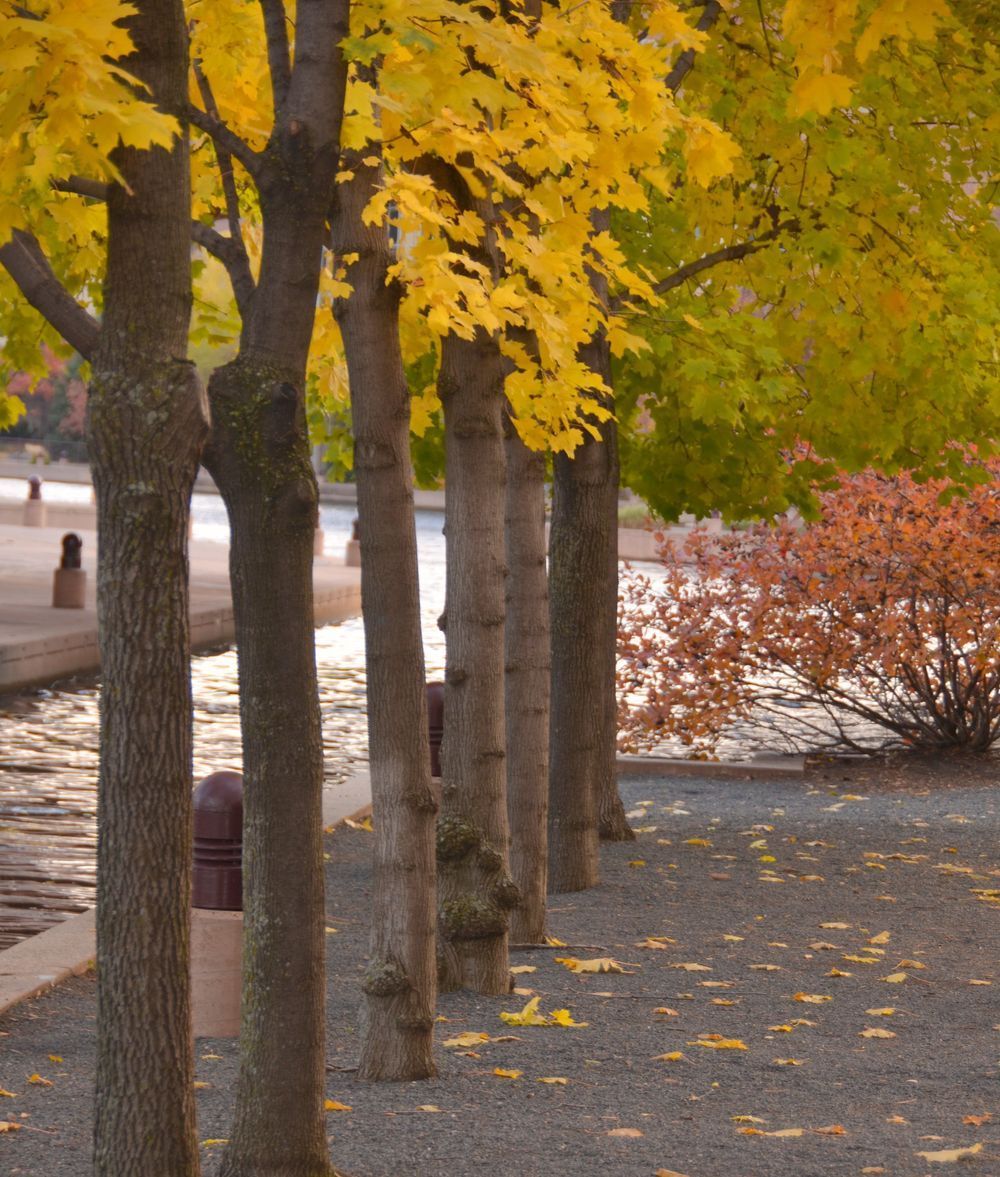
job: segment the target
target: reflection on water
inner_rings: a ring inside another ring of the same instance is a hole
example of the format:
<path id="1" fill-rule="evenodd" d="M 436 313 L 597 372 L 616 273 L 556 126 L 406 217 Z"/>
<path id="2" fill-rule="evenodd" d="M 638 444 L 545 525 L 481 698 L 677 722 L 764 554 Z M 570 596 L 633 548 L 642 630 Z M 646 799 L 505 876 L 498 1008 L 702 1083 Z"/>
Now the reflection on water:
<path id="1" fill-rule="evenodd" d="M 94 903 L 98 724 L 96 682 L 85 680 L 0 699 L 0 949 Z M 361 618 L 317 629 L 316 644 L 327 780 L 339 780 L 366 757 L 364 646 Z M 191 666 L 195 709 L 195 779 L 222 767 L 240 768 L 241 758 L 235 651 L 196 656 Z M 429 678 L 442 676 L 444 663 L 444 639 L 436 624 L 444 603 L 444 566 L 443 515 L 435 511 L 417 514 L 424 644 Z M 226 542 L 229 536 L 224 507 L 217 495 L 196 495 L 193 500 L 194 538 Z M 320 508 L 327 553 L 342 553 L 350 534 L 354 508 L 325 506 Z M 89 501 L 89 487 L 71 487 L 77 496 L 64 501 Z M 14 480 L 0 480 L 0 496 L 7 497 L 4 484 Z M 13 483 L 23 498 L 21 483 Z"/>

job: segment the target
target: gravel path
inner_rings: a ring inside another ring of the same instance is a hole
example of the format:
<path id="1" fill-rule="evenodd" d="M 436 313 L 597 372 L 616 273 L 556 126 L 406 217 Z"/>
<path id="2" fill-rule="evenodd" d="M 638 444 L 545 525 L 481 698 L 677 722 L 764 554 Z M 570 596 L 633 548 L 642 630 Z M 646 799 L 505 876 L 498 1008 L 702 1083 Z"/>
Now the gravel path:
<path id="1" fill-rule="evenodd" d="M 358 1049 L 358 979 L 366 947 L 371 834 L 345 828 L 329 837 L 329 1034 L 329 1096 L 352 1109 L 328 1114 L 332 1159 L 351 1177 L 392 1177 L 404 1171 L 424 1177 L 541 1177 L 598 1173 L 651 1177 L 663 1170 L 695 1177 L 820 1176 L 846 1174 L 923 1175 L 957 1170 L 917 1154 L 975 1147 L 960 1171 L 1000 1177 L 999 900 L 997 793 L 962 778 L 950 788 L 906 790 L 832 771 L 800 780 L 748 781 L 685 777 L 623 779 L 623 793 L 642 831 L 636 844 L 603 848 L 603 885 L 589 893 L 552 897 L 551 933 L 575 947 L 514 952 L 521 995 L 489 1000 L 466 993 L 444 995 L 439 1002 L 439 1078 L 419 1084 L 363 1085 L 351 1076 Z M 26 1130 L 0 1136 L 0 1173 L 60 1177 L 88 1174 L 94 1017 L 93 979 L 85 976 L 0 1018 L 0 1086 L 17 1096 L 0 1099 L 0 1119 L 21 1120 Z M 228 1135 L 236 1052 L 234 1042 L 197 1043 L 201 1139 L 218 1140 Z M 511 1027 L 498 1014 L 519 1009 L 536 994 L 543 1012 L 567 1008 L 579 1027 Z M 612 957 L 625 973 L 575 975 L 557 959 Z M 476 1049 L 444 1048 L 444 1040 L 469 1032 L 491 1036 Z M 205 1144 L 204 1173 L 216 1173 L 222 1145 Z M 53 1086 L 27 1083 L 36 1072 Z"/>

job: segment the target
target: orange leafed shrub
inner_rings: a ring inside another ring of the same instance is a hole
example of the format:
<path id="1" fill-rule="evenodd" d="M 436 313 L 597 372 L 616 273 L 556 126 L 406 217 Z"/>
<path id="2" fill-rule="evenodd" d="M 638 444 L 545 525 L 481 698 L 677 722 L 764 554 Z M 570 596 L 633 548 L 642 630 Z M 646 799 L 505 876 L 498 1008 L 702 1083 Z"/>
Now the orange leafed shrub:
<path id="1" fill-rule="evenodd" d="M 662 575 L 651 577 L 632 572 L 623 583 L 619 623 L 619 722 L 621 747 L 637 751 L 673 737 L 700 753 L 712 753 L 722 733 L 737 723 L 768 732 L 767 743 L 800 749 L 905 747 L 985 752 L 1000 733 L 1000 485 L 1000 463 L 980 467 L 986 479 L 960 497 L 941 482 L 918 484 L 906 475 L 890 478 L 869 472 L 843 478 L 838 488 L 821 496 L 821 519 L 803 528 L 789 522 L 719 537 L 696 532 L 683 550 L 661 547 Z"/>

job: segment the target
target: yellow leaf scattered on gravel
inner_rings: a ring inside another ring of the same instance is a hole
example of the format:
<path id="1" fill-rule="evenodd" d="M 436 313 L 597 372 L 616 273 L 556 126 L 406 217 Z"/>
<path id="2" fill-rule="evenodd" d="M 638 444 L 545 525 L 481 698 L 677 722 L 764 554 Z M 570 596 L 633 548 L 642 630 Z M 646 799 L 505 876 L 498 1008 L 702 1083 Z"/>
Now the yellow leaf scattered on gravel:
<path id="1" fill-rule="evenodd" d="M 879 957 L 871 956 L 863 956 L 855 954 L 843 954 L 842 959 L 849 962 L 867 964 L 882 963 Z"/>
<path id="2" fill-rule="evenodd" d="M 544 943 L 550 947 L 565 947 L 567 943 L 551 936 L 546 936 L 544 942 Z"/>
<path id="3" fill-rule="evenodd" d="M 841 970 L 835 967 L 829 970 L 825 975 L 830 977 L 841 978 L 852 977 L 852 972 Z"/>
<path id="4" fill-rule="evenodd" d="M 809 948 L 815 951 L 833 950 L 837 950 L 838 946 L 825 941 L 815 941 L 808 944 Z"/>
<path id="5" fill-rule="evenodd" d="M 793 1032 L 794 1026 L 787 1024 L 770 1025 L 769 1030 L 775 1032 L 786 1032 L 790 1033 Z"/>
<path id="6" fill-rule="evenodd" d="M 203 1081 L 194 1081 L 192 1085 L 194 1089 L 198 1090 L 207 1089 L 212 1086 L 209 1082 Z"/>
<path id="7" fill-rule="evenodd" d="M 567 1077 L 542 1077 L 537 1079 L 537 1081 L 548 1085 L 568 1085 L 569 1081 Z"/>
<path id="8" fill-rule="evenodd" d="M 888 983 L 901 983 L 907 981 L 907 974 L 904 972 L 896 972 L 881 978 L 881 980 Z"/>
<path id="9" fill-rule="evenodd" d="M 698 982 L 699 987 L 716 988 L 725 988 L 723 989 L 733 988 L 734 982 L 712 980 Z"/>
<path id="10" fill-rule="evenodd" d="M 635 1128 L 627 1128 L 619 1128 L 608 1131 L 607 1134 L 609 1137 L 630 1138 L 638 1138 L 644 1135 L 641 1131 Z"/>
<path id="11" fill-rule="evenodd" d="M 628 866 L 634 868 L 642 868 L 647 865 L 646 861 L 642 859 L 633 859 L 628 862 Z"/>
<path id="12" fill-rule="evenodd" d="M 658 1169 L 655 1173 L 654 1177 L 686 1177 L 688 1176 L 677 1171 L 665 1169 Z"/>
<path id="13" fill-rule="evenodd" d="M 48 1087 L 52 1087 L 53 1083 L 51 1080 L 44 1078 L 37 1073 L 33 1073 L 26 1081 L 30 1084 Z"/>
<path id="14" fill-rule="evenodd" d="M 48 1057 L 49 1061 L 59 1064 L 63 1063 L 64 1059 L 60 1056 L 55 1054 L 49 1054 Z"/>
<path id="15" fill-rule="evenodd" d="M 509 971 L 513 974 L 517 975 L 533 973 L 537 970 L 537 966 L 523 965 L 511 967 Z"/>
<path id="16" fill-rule="evenodd" d="M 674 963 L 669 967 L 676 969 L 692 972 L 711 971 L 711 967 L 696 963 Z"/>
<path id="17" fill-rule="evenodd" d="M 636 943 L 636 947 L 644 948 L 654 950 L 665 950 L 669 946 L 677 943 L 676 939 L 664 936 L 650 936 L 645 939 Z"/>
<path id="18" fill-rule="evenodd" d="M 979 1127 L 988 1122 L 992 1119 L 992 1113 L 985 1113 L 977 1115 L 966 1115 L 963 1119 L 963 1124 Z"/>
<path id="19" fill-rule="evenodd" d="M 980 1142 L 968 1147 L 964 1147 L 928 1152 L 916 1152 L 916 1156 L 933 1163 L 953 1163 L 975 1155 L 982 1150 L 984 1144 Z"/>
<path id="20" fill-rule="evenodd" d="M 887 931 L 882 932 L 869 938 L 867 942 L 872 945 L 883 945 L 888 943 L 891 938 L 891 933 Z"/>
<path id="21" fill-rule="evenodd" d="M 22 1124 L 12 1121 L 8 1121 L 0 1120 L 0 1134 L 16 1132 L 22 1128 Z"/>
<path id="22" fill-rule="evenodd" d="M 684 844 L 697 847 L 711 847 L 712 845 L 711 841 L 699 837 L 695 837 L 684 840 Z"/>
<path id="23" fill-rule="evenodd" d="M 904 969 L 912 969 L 921 970 L 927 968 L 924 963 L 908 959 L 905 959 L 898 962 L 896 968 L 901 970 Z"/>
<path id="24" fill-rule="evenodd" d="M 329 926 L 325 926 L 325 934 L 330 935 L 337 934 L 338 930 L 336 928 Z"/>
<path id="25" fill-rule="evenodd" d="M 568 1009 L 552 1010 L 549 1016 L 551 1025 L 570 1027 L 586 1027 L 588 1023 L 575 1021 L 572 1017 Z"/>
<path id="26" fill-rule="evenodd" d="M 724 940 L 730 942 L 739 942 L 744 940 L 745 938 L 741 936 L 728 934 L 724 934 L 723 937 Z"/>
<path id="27" fill-rule="evenodd" d="M 802 1061 L 794 1058 L 775 1058 L 771 1060 L 773 1065 L 782 1066 L 802 1066 Z"/>
<path id="28" fill-rule="evenodd" d="M 758 1129 L 754 1127 L 747 1127 L 738 1129 L 740 1133 L 748 1135 L 759 1135 L 769 1137 L 785 1138 L 796 1137 L 801 1137 L 804 1133 L 804 1129 L 800 1128 L 791 1128 L 778 1130 L 769 1132 Z"/>
<path id="29" fill-rule="evenodd" d="M 326 1099 L 324 1102 L 324 1111 L 349 1112 L 353 1110 L 351 1106 L 332 1099 Z"/>
<path id="30" fill-rule="evenodd" d="M 16 1093 L 0 1088 L 0 1097 L 13 1098 L 17 1098 Z"/>
<path id="31" fill-rule="evenodd" d="M 757 971 L 780 971 L 781 967 L 773 964 L 750 964 L 749 969 Z"/>
<path id="32" fill-rule="evenodd" d="M 494 1068 L 492 1073 L 498 1077 L 508 1079 L 515 1080 L 521 1077 L 523 1073 L 521 1070 L 506 1069 L 500 1068 Z"/>
<path id="33" fill-rule="evenodd" d="M 687 1043 L 690 1045 L 696 1045 L 712 1049 L 725 1050 L 740 1050 L 745 1051 L 749 1049 L 740 1039 L 727 1038 L 717 1035 L 706 1036 Z"/>
<path id="34" fill-rule="evenodd" d="M 446 1040 L 442 1043 L 445 1048 L 467 1048 L 477 1046 L 490 1039 L 490 1034 L 483 1032 L 466 1032 Z"/>
<path id="35" fill-rule="evenodd" d="M 892 1016 L 897 1012 L 895 1007 L 881 1007 L 877 1008 L 872 1008 L 865 1011 L 868 1015 L 875 1016 Z"/>
<path id="36" fill-rule="evenodd" d="M 971 979 L 969 982 L 970 985 L 983 986 L 988 986 L 992 984 L 992 982 L 988 980 Z"/>
<path id="37" fill-rule="evenodd" d="M 549 1025 L 549 1020 L 545 1015 L 537 1013 L 540 997 L 535 996 L 520 1011 L 516 1012 L 501 1011 L 499 1016 L 506 1024 L 520 1026 L 544 1026 Z"/>
<path id="38" fill-rule="evenodd" d="M 887 1117 L 886 1122 L 892 1124 L 902 1124 L 904 1125 L 910 1123 L 905 1118 L 897 1114 L 893 1115 L 894 1116 Z"/>
<path id="39" fill-rule="evenodd" d="M 840 922 L 824 922 L 819 925 L 820 928 L 827 930 L 848 930 L 852 925 L 848 923 Z"/>
<path id="40" fill-rule="evenodd" d="M 440 1113 L 441 1109 L 435 1105 L 417 1105 L 416 1110 L 421 1112 L 430 1113 Z"/>
<path id="41" fill-rule="evenodd" d="M 832 997 L 824 995 L 808 994 L 803 992 L 799 992 L 793 995 L 793 1000 L 800 1002 L 814 1004 L 821 1004 L 832 1000 Z"/>
<path id="42" fill-rule="evenodd" d="M 896 1037 L 895 1033 L 884 1029 L 876 1028 L 866 1028 L 858 1035 L 865 1038 L 870 1038 L 887 1039 Z"/>
<path id="43" fill-rule="evenodd" d="M 767 1122 L 766 1120 L 761 1118 L 750 1115 L 743 1114 L 730 1116 L 733 1123 L 742 1123 L 763 1124 Z"/>
<path id="44" fill-rule="evenodd" d="M 344 818 L 344 823 L 351 828 L 368 832 L 373 832 L 372 817 L 369 815 L 359 821 L 354 820 L 349 817 Z"/>
<path id="45" fill-rule="evenodd" d="M 846 1129 L 841 1124 L 835 1124 L 816 1128 L 809 1130 L 815 1134 L 837 1136 L 846 1135 Z"/>
<path id="46" fill-rule="evenodd" d="M 200 1143 L 202 1147 L 210 1147 L 226 1145 L 230 1142 L 228 1138 L 210 1138 L 202 1141 Z"/>
<path id="47" fill-rule="evenodd" d="M 560 963 L 573 972 L 579 974 L 589 973 L 593 974 L 614 973 L 622 974 L 627 973 L 620 963 L 609 957 L 580 960 L 570 957 L 564 958 L 554 958 L 556 963 Z"/>
<path id="48" fill-rule="evenodd" d="M 658 1056 L 654 1056 L 654 1061 L 666 1061 L 670 1062 L 683 1060 L 685 1057 L 684 1053 L 680 1051 L 672 1051 Z"/>
<path id="49" fill-rule="evenodd" d="M 658 1007 L 653 1010 L 653 1014 L 668 1016 L 679 1016 L 678 1011 L 667 1007 Z"/>
<path id="50" fill-rule="evenodd" d="M 712 998 L 710 1003 L 718 1006 L 731 1007 L 739 1004 L 739 999 Z"/>

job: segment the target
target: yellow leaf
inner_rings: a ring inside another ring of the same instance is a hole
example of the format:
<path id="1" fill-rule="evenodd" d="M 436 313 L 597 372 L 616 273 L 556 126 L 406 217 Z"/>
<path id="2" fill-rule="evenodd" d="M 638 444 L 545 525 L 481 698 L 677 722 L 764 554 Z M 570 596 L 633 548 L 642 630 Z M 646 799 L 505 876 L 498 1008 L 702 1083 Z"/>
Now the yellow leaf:
<path id="1" fill-rule="evenodd" d="M 901 970 L 904 969 L 912 969 L 921 970 L 926 968 L 925 964 L 921 962 L 907 959 L 905 959 L 898 962 L 896 968 Z"/>
<path id="2" fill-rule="evenodd" d="M 740 1133 L 748 1135 L 757 1135 L 780 1138 L 799 1137 L 804 1134 L 803 1128 L 791 1128 L 779 1130 L 771 1132 L 761 1130 L 754 1127 L 747 1127 L 738 1129 Z"/>
<path id="3" fill-rule="evenodd" d="M 821 1004 L 832 1000 L 832 997 L 824 995 L 807 994 L 802 992 L 797 992 L 793 997 L 794 1001 L 813 1004 Z"/>
<path id="4" fill-rule="evenodd" d="M 688 1043 L 688 1045 L 695 1045 L 711 1049 L 724 1050 L 741 1050 L 745 1051 L 749 1048 L 739 1039 L 726 1038 L 718 1035 L 714 1035 L 709 1037 L 707 1036 Z"/>
<path id="5" fill-rule="evenodd" d="M 518 1013 L 502 1011 L 499 1016 L 506 1024 L 520 1026 L 542 1026 L 550 1024 L 544 1015 L 537 1013 L 540 997 L 535 996 Z"/>
<path id="6" fill-rule="evenodd" d="M 16 1132 L 22 1128 L 21 1124 L 16 1122 L 0 1120 L 0 1134 Z"/>
<path id="7" fill-rule="evenodd" d="M 435 1105 L 418 1105 L 416 1110 L 427 1113 L 440 1113 L 441 1109 Z"/>
<path id="8" fill-rule="evenodd" d="M 895 1033 L 884 1029 L 876 1028 L 867 1028 L 858 1034 L 865 1038 L 870 1038 L 887 1039 L 896 1037 Z"/>
<path id="9" fill-rule="evenodd" d="M 666 950 L 669 946 L 678 943 L 675 939 L 663 936 L 651 936 L 635 944 L 636 947 L 644 948 L 654 950 Z"/>
<path id="10" fill-rule="evenodd" d="M 881 963 L 879 957 L 863 956 L 852 954 L 844 954 L 842 957 L 843 960 L 856 963 L 868 964 Z"/>
<path id="11" fill-rule="evenodd" d="M 772 964 L 752 964 L 748 967 L 752 970 L 761 971 L 780 971 L 781 966 L 779 966 Z"/>
<path id="12" fill-rule="evenodd" d="M 686 1177 L 688 1176 L 677 1171 L 665 1169 L 657 1169 L 653 1177 Z"/>
<path id="13" fill-rule="evenodd" d="M 556 963 L 561 963 L 572 972 L 580 974 L 592 974 L 615 973 L 623 974 L 627 971 L 617 962 L 613 958 L 596 958 L 585 960 L 578 960 L 574 958 L 555 958 Z"/>
<path id="14" fill-rule="evenodd" d="M 683 1060 L 685 1057 L 684 1053 L 680 1051 L 672 1051 L 654 1057 L 654 1061 L 666 1061 L 670 1062 Z"/>
<path id="15" fill-rule="evenodd" d="M 837 946 L 825 941 L 814 941 L 808 944 L 809 948 L 816 951 L 833 950 L 837 950 Z"/>
<path id="16" fill-rule="evenodd" d="M 669 967 L 676 969 L 692 972 L 711 971 L 711 968 L 698 963 L 674 963 Z"/>
<path id="17" fill-rule="evenodd" d="M 203 1081 L 194 1081 L 192 1085 L 194 1089 L 198 1090 L 207 1089 L 212 1086 L 209 1082 Z"/>
<path id="18" fill-rule="evenodd" d="M 868 1008 L 865 1012 L 872 1016 L 892 1016 L 898 1011 L 893 1007 Z"/>
<path id="19" fill-rule="evenodd" d="M 567 943 L 551 936 L 546 936 L 544 942 L 547 945 L 551 947 L 565 947 Z"/>
<path id="20" fill-rule="evenodd" d="M 698 837 L 695 837 L 684 840 L 684 844 L 699 847 L 712 847 L 711 841 Z M 689 315 L 683 315 L 684 319 L 690 323 L 697 324 L 700 330 L 700 324 Z"/>
<path id="21" fill-rule="evenodd" d="M 53 1082 L 52 1081 L 42 1077 L 37 1072 L 28 1077 L 27 1083 L 47 1087 L 53 1087 Z"/>
<path id="22" fill-rule="evenodd" d="M 536 1080 L 539 1082 L 550 1085 L 568 1085 L 569 1081 L 568 1078 L 562 1077 L 542 1077 Z"/>
<path id="23" fill-rule="evenodd" d="M 352 1107 L 338 1101 L 330 1099 L 324 1100 L 324 1111 L 347 1112 L 352 1111 Z"/>
<path id="24" fill-rule="evenodd" d="M 325 934 L 330 935 L 337 934 L 338 930 L 336 928 L 329 926 L 325 926 Z"/>
<path id="25" fill-rule="evenodd" d="M 63 1063 L 64 1060 L 60 1055 L 51 1054 L 47 1056 L 50 1062 L 57 1063 Z"/>
<path id="26" fill-rule="evenodd" d="M 515 1080 L 521 1077 L 523 1073 L 521 1070 L 509 1070 L 501 1068 L 494 1068 L 493 1073 L 495 1076 L 507 1079 Z"/>
<path id="27" fill-rule="evenodd" d="M 840 1123 L 812 1129 L 810 1131 L 815 1134 L 837 1136 L 846 1135 L 846 1130 Z"/>
<path id="28" fill-rule="evenodd" d="M 690 314 L 685 313 L 682 316 L 683 321 L 696 330 L 703 331 L 704 329 L 699 320 Z M 690 839 L 687 844 L 703 845 L 708 846 L 712 844 L 702 839 Z"/>
<path id="29" fill-rule="evenodd" d="M 769 1027 L 769 1030 L 773 1032 L 793 1032 L 794 1027 L 789 1024 L 777 1024 Z"/>
<path id="30" fill-rule="evenodd" d="M 654 1014 L 669 1016 L 679 1016 L 678 1011 L 668 1007 L 658 1007 L 653 1010 Z"/>
<path id="31" fill-rule="evenodd" d="M 559 1009 L 551 1011 L 550 1018 L 550 1024 L 567 1027 L 585 1027 L 589 1023 L 578 1022 L 573 1019 L 568 1009 Z"/>
<path id="32" fill-rule="evenodd" d="M 888 983 L 901 983 L 906 981 L 908 975 L 904 972 L 896 972 L 881 978 L 881 980 Z"/>
<path id="33" fill-rule="evenodd" d="M 730 1116 L 733 1123 L 742 1123 L 763 1124 L 767 1122 L 766 1120 L 755 1116 L 743 1114 Z"/>
<path id="34" fill-rule="evenodd" d="M 537 971 L 537 966 L 523 965 L 518 966 L 514 966 L 510 968 L 510 972 L 516 975 L 532 973 Z"/>
<path id="35" fill-rule="evenodd" d="M 953 1163 L 975 1155 L 982 1150 L 984 1144 L 980 1142 L 968 1147 L 961 1147 L 953 1149 L 934 1151 L 918 1152 L 914 1155 L 933 1163 Z"/>
<path id="36" fill-rule="evenodd" d="M 647 865 L 645 860 L 639 859 L 635 859 L 628 862 L 628 866 L 634 868 L 641 868 Z"/>
<path id="37" fill-rule="evenodd" d="M 484 1032 L 466 1032 L 444 1041 L 442 1045 L 446 1048 L 467 1048 L 479 1045 L 486 1041 L 489 1041 L 490 1035 Z"/>
<path id="38" fill-rule="evenodd" d="M 969 981 L 969 985 L 984 986 L 988 986 L 992 984 L 992 982 L 988 980 L 983 980 L 973 979 Z"/>
<path id="39" fill-rule="evenodd" d="M 202 1147 L 210 1147 L 226 1145 L 230 1142 L 228 1138 L 210 1138 L 200 1142 Z"/>
<path id="40" fill-rule="evenodd" d="M 825 975 L 831 977 L 850 977 L 853 975 L 848 971 L 841 970 L 834 967 L 829 970 Z"/>
<path id="41" fill-rule="evenodd" d="M 746 938 L 736 935 L 724 934 L 723 939 L 730 942 L 737 942 L 742 941 Z"/>
<path id="42" fill-rule="evenodd" d="M 883 945 L 888 943 L 891 938 L 891 933 L 887 931 L 882 932 L 869 938 L 867 942 L 873 945 Z"/>
<path id="43" fill-rule="evenodd" d="M 344 823 L 351 828 L 361 830 L 368 832 L 373 832 L 372 819 L 370 815 L 358 821 L 348 817 L 344 819 Z"/>
<path id="44" fill-rule="evenodd" d="M 644 1135 L 641 1131 L 635 1128 L 629 1128 L 625 1127 L 611 1130 L 606 1134 L 611 1137 L 630 1138 L 638 1138 Z"/>
<path id="45" fill-rule="evenodd" d="M 977 1115 L 971 1114 L 963 1117 L 963 1124 L 979 1127 L 988 1122 L 992 1119 L 992 1113 L 985 1113 Z"/>
<path id="46" fill-rule="evenodd" d="M 0 1088 L 0 1097 L 13 1098 L 17 1098 L 17 1094 L 12 1092 L 5 1089 Z"/>
<path id="47" fill-rule="evenodd" d="M 733 1000 L 734 999 L 712 998 L 710 1003 L 719 1006 L 734 1006 L 739 1004 L 739 999 Z"/>
<path id="48" fill-rule="evenodd" d="M 773 1065 L 784 1066 L 802 1066 L 801 1060 L 793 1058 L 776 1058 L 772 1060 Z"/>
<path id="49" fill-rule="evenodd" d="M 819 924 L 819 927 L 826 930 L 844 930 L 849 929 L 852 925 L 848 923 L 838 922 L 827 922 Z"/>

